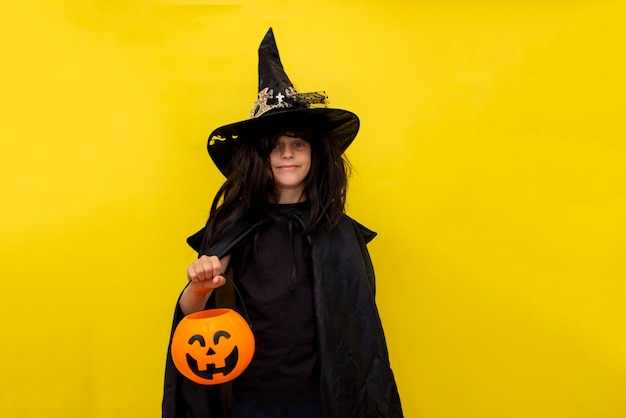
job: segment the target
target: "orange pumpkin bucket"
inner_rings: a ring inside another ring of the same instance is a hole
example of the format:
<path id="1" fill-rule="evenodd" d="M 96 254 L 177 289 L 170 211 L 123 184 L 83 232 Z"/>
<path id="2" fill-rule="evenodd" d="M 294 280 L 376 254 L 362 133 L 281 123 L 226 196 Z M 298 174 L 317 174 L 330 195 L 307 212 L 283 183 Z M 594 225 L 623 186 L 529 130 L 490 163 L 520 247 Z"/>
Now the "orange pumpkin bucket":
<path id="1" fill-rule="evenodd" d="M 206 385 L 221 384 L 232 380 L 241 374 L 250 363 L 254 354 L 255 342 L 250 326 L 243 317 L 231 309 L 221 308 L 201 311 L 185 316 L 177 326 L 174 332 L 171 345 L 171 354 L 175 365 L 181 374 L 194 382 Z"/>

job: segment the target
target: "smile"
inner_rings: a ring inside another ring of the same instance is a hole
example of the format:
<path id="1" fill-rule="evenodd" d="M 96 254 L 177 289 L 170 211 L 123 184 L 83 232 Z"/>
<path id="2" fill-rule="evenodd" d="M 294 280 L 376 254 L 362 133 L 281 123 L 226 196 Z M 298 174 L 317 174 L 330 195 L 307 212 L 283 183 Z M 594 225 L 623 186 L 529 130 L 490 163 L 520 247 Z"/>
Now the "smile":
<path id="1" fill-rule="evenodd" d="M 236 346 L 231 353 L 225 358 L 225 367 L 218 367 L 214 364 L 205 364 L 206 369 L 202 370 L 196 359 L 194 359 L 188 352 L 186 355 L 187 364 L 192 372 L 196 375 L 202 378 L 211 380 L 214 378 L 214 374 L 221 373 L 225 376 L 232 372 L 235 368 L 239 359 L 238 354 L 238 349 Z"/>

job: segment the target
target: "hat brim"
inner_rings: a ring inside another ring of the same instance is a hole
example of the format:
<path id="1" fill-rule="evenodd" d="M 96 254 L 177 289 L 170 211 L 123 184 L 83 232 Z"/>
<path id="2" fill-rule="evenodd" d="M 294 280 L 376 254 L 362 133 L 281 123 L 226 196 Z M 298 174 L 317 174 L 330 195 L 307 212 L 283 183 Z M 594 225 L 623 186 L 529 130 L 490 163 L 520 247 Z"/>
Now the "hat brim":
<path id="1" fill-rule="evenodd" d="M 329 108 L 295 108 L 266 113 L 258 117 L 226 125 L 216 129 L 209 136 L 207 147 L 209 155 L 220 172 L 226 176 L 234 152 L 238 144 L 258 139 L 264 134 L 277 129 L 311 125 L 323 131 L 327 140 L 333 141 L 342 152 L 346 150 L 358 133 L 360 125 L 359 119 L 356 114 L 346 110 Z"/>

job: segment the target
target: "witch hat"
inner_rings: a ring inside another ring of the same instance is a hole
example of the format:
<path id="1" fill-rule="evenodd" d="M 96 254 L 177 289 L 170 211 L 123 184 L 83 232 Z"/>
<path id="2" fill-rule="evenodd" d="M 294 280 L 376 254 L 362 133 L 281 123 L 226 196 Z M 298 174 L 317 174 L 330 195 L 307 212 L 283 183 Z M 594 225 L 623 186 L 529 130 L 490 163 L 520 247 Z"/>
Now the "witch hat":
<path id="1" fill-rule="evenodd" d="M 346 110 L 327 108 L 327 97 L 324 92 L 301 93 L 296 90 L 284 70 L 277 48 L 272 28 L 270 28 L 261 43 L 258 52 L 259 56 L 258 71 L 258 97 L 253 106 L 249 119 L 226 125 L 216 129 L 210 134 L 207 148 L 210 156 L 217 167 L 227 177 L 230 163 L 237 145 L 245 141 L 258 141 L 263 132 L 299 123 L 312 124 L 323 133 L 326 140 L 335 142 L 341 152 L 345 151 L 357 135 L 359 128 L 359 119 L 355 114 Z"/>

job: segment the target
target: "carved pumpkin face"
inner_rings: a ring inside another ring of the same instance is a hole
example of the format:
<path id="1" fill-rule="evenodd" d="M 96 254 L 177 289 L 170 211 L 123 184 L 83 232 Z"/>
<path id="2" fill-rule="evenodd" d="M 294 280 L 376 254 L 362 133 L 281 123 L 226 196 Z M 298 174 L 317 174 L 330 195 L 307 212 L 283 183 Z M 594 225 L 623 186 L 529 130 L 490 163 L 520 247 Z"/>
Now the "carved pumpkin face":
<path id="1" fill-rule="evenodd" d="M 194 382 L 207 385 L 224 383 L 231 380 L 240 375 L 252 360 L 255 344 L 253 335 L 247 322 L 237 313 L 230 309 L 211 309 L 190 314 L 184 317 L 178 325 L 172 338 L 171 351 L 172 358 L 177 369 L 185 376 Z"/>

